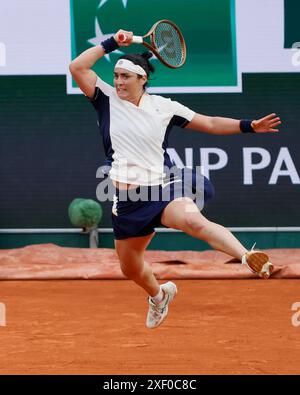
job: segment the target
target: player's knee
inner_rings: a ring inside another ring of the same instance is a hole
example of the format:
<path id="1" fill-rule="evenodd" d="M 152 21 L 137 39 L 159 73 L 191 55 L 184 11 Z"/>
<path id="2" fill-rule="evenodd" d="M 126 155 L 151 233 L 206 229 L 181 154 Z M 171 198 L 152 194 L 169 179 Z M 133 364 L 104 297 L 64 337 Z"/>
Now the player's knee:
<path id="1" fill-rule="evenodd" d="M 143 273 L 143 268 L 138 265 L 134 265 L 129 263 L 127 264 L 125 264 L 121 262 L 121 270 L 124 275 L 129 279 L 133 280 L 137 278 L 141 277 L 142 271 Z"/>
<path id="2" fill-rule="evenodd" d="M 185 226 L 188 232 L 196 233 L 200 233 L 204 230 L 206 223 L 207 220 L 204 218 L 199 217 L 198 215 L 193 215 L 195 216 L 190 215 L 185 218 Z"/>

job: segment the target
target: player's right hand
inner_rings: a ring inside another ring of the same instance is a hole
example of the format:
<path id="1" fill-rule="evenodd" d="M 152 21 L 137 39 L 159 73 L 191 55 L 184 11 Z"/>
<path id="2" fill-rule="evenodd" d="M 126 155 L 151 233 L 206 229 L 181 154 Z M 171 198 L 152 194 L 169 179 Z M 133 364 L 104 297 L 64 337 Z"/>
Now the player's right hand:
<path id="1" fill-rule="evenodd" d="M 120 29 L 115 35 L 114 38 L 115 39 L 119 46 L 128 46 L 132 43 L 133 37 L 133 32 Z M 119 38 L 124 38 L 125 35 L 125 41 L 123 41 Z"/>

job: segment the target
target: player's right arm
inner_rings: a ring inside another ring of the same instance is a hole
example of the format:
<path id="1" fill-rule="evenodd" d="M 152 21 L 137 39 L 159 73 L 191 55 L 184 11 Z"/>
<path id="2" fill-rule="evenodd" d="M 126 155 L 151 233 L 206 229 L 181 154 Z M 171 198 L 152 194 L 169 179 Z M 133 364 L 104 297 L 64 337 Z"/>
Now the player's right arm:
<path id="1" fill-rule="evenodd" d="M 97 61 L 105 55 L 105 51 L 101 45 L 97 45 L 97 46 L 90 48 L 83 52 L 76 58 L 70 63 L 69 68 L 72 75 L 79 87 L 85 95 L 91 98 L 94 96 L 95 88 L 97 77 L 96 73 L 91 69 Z M 133 33 L 123 30 L 119 30 L 114 37 L 117 42 L 120 46 L 127 46 L 131 44 L 132 40 Z M 118 37 L 120 33 L 126 34 L 126 42 L 120 42 Z"/>
<path id="2" fill-rule="evenodd" d="M 95 88 L 97 77 L 96 73 L 91 69 L 96 62 L 102 57 L 104 56 L 105 52 L 101 45 L 96 46 L 88 49 L 82 53 L 70 63 L 69 68 L 72 75 L 74 79 L 83 93 L 87 96 L 91 98 L 94 96 Z"/>

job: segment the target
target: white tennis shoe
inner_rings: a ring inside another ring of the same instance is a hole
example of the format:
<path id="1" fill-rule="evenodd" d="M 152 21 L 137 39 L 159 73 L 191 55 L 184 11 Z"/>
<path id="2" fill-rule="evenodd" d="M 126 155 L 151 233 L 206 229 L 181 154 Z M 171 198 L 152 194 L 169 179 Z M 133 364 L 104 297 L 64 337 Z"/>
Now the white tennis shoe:
<path id="1" fill-rule="evenodd" d="M 170 281 L 160 286 L 164 292 L 164 296 L 162 300 L 159 304 L 155 304 L 150 297 L 148 298 L 149 308 L 146 322 L 146 326 L 151 329 L 155 328 L 162 324 L 166 317 L 168 313 L 168 307 L 169 303 L 173 300 L 177 292 L 177 288 L 175 284 Z"/>
<path id="2" fill-rule="evenodd" d="M 261 251 L 255 251 L 254 249 L 255 243 L 251 250 L 246 253 L 242 256 L 242 264 L 245 264 L 251 272 L 258 274 L 261 278 L 266 279 L 268 279 L 271 275 L 274 269 L 273 263 L 269 262 L 269 258 L 267 254 Z"/>

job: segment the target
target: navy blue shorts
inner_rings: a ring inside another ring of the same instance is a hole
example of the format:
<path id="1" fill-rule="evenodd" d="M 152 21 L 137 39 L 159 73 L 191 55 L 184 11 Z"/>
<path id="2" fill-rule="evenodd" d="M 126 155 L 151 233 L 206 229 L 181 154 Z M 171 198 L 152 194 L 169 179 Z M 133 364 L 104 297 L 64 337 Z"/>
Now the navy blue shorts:
<path id="1" fill-rule="evenodd" d="M 162 185 L 152 186 L 140 186 L 135 189 L 123 190 L 116 188 L 115 190 L 114 201 L 112 211 L 112 221 L 115 238 L 119 240 L 133 237 L 137 237 L 149 235 L 154 232 L 155 228 L 161 226 L 161 216 L 163 211 L 171 201 L 179 197 L 189 197 L 195 201 L 198 207 L 202 208 L 205 202 L 214 196 L 214 188 L 210 181 L 204 176 L 199 176 L 203 179 L 200 180 L 194 171 L 185 169 L 185 171 L 179 170 L 181 175 L 163 186 Z M 196 189 L 196 180 L 198 182 Z"/>

